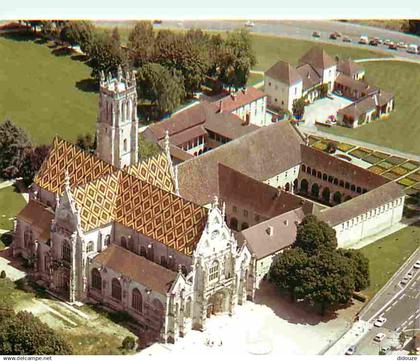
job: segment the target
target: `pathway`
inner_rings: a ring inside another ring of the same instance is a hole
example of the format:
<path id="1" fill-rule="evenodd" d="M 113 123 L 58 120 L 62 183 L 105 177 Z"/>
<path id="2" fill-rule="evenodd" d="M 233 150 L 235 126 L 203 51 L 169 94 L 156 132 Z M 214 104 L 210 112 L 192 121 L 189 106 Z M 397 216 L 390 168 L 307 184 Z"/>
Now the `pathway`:
<path id="1" fill-rule="evenodd" d="M 4 182 L 0 183 L 0 189 L 6 188 L 13 185 L 15 181 L 13 180 L 8 180 L 6 181 L 2 181 Z"/>
<path id="2" fill-rule="evenodd" d="M 357 63 L 372 62 L 393 61 L 408 62 L 413 63 L 420 64 L 420 59 L 407 58 L 399 57 L 391 57 L 387 58 L 373 58 L 357 59 L 353 61 Z"/>

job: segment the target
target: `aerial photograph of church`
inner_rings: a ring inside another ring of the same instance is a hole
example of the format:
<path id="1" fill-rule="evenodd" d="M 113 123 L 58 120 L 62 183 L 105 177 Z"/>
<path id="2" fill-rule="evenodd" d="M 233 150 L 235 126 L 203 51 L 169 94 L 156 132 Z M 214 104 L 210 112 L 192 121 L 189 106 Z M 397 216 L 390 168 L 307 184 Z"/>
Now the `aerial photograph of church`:
<path id="1" fill-rule="evenodd" d="M 128 355 L 189 357 L 200 354 L 239 357 L 298 355 L 417 355 L 420 351 L 420 188 L 419 107 L 415 91 L 420 84 L 420 20 L 270 20 L 147 20 L 129 21 L 0 19 L 0 182 L 0 355 Z"/>

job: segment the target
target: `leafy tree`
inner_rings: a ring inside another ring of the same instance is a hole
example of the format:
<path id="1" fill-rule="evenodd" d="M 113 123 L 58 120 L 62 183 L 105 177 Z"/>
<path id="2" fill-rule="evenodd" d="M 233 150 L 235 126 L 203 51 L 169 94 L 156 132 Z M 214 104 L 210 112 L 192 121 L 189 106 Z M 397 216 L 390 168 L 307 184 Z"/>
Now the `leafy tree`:
<path id="1" fill-rule="evenodd" d="M 156 155 L 160 153 L 162 150 L 159 145 L 150 140 L 142 135 L 139 135 L 138 142 L 138 150 L 139 158 L 140 160 L 148 158 Z"/>
<path id="2" fill-rule="evenodd" d="M 337 249 L 340 255 L 347 258 L 351 265 L 353 270 L 352 272 L 354 276 L 355 280 L 355 290 L 357 292 L 366 288 L 370 285 L 369 270 L 369 261 L 359 250 L 351 249 Z"/>
<path id="3" fill-rule="evenodd" d="M 310 254 L 325 250 L 335 250 L 337 246 L 336 231 L 323 221 L 319 221 L 315 215 L 307 215 L 299 225 L 298 224 L 296 239 L 293 247 L 298 247 Z"/>
<path id="4" fill-rule="evenodd" d="M 320 97 L 323 98 L 327 96 L 328 94 L 328 84 L 322 84 L 320 87 Z"/>
<path id="5" fill-rule="evenodd" d="M 136 67 L 142 66 L 144 64 L 153 60 L 154 52 L 155 35 L 153 29 L 153 27 L 150 21 L 141 21 L 136 23 L 128 38 L 128 45 L 132 52 L 131 56 L 133 61 L 133 65 Z"/>
<path id="6" fill-rule="evenodd" d="M 154 63 L 148 63 L 139 70 L 137 74 L 137 79 L 138 93 L 140 98 L 151 102 L 152 106 L 156 109 L 157 117 L 170 113 L 181 103 L 184 98 L 185 94 L 182 77 L 174 71 L 170 71 L 161 65 Z"/>
<path id="7" fill-rule="evenodd" d="M 28 148 L 26 151 L 20 171 L 20 173 L 26 186 L 28 186 L 32 183 L 36 173 L 40 168 L 42 164 L 46 158 L 48 154 L 50 147 L 45 145 L 40 146 Z"/>
<path id="8" fill-rule="evenodd" d="M 105 73 L 117 71 L 118 66 L 125 65 L 125 58 L 119 43 L 114 39 L 109 32 L 104 31 L 100 31 L 94 33 L 87 51 L 90 58 L 89 65 L 92 69 L 92 76 L 98 80 L 101 71 L 104 71 Z"/>
<path id="9" fill-rule="evenodd" d="M 302 97 L 293 102 L 292 109 L 293 115 L 296 117 L 301 119 L 303 117 L 305 110 L 305 99 Z"/>
<path id="10" fill-rule="evenodd" d="M 134 349 L 135 345 L 135 341 L 134 337 L 130 336 L 127 336 L 123 339 L 122 344 L 122 348 L 125 350 L 130 350 Z"/>
<path id="11" fill-rule="evenodd" d="M 252 42 L 249 33 L 246 29 L 239 29 L 228 33 L 224 46 L 219 46 L 220 56 L 219 68 L 220 72 L 219 78 L 224 84 L 230 88 L 232 87 L 236 89 L 247 86 L 246 85 L 252 65 L 253 67 L 256 63 L 256 58 L 252 46 Z"/>
<path id="12" fill-rule="evenodd" d="M 83 150 L 90 153 L 94 153 L 96 149 L 96 144 L 97 142 L 96 135 L 92 138 L 91 134 L 87 133 L 87 134 L 78 136 L 76 141 L 76 145 Z"/>
<path id="13" fill-rule="evenodd" d="M 408 20 L 408 27 L 407 32 L 417 35 L 420 35 L 420 20 L 416 20 L 412 19 L 413 20 Z"/>
<path id="14" fill-rule="evenodd" d="M 72 347 L 65 339 L 44 323 L 32 314 L 25 311 L 21 311 L 16 314 L 10 309 L 0 311 L 0 354 L 5 355 L 67 355 L 72 354 Z"/>
<path id="15" fill-rule="evenodd" d="M 12 178 L 17 176 L 23 160 L 27 148 L 31 147 L 31 142 L 26 132 L 21 128 L 17 126 L 9 120 L 7 120 L 0 124 L 0 175 L 4 178 Z"/>
<path id="16" fill-rule="evenodd" d="M 95 31 L 94 25 L 89 21 L 68 21 L 63 27 L 60 33 L 60 40 L 67 42 L 72 46 L 79 45 L 83 52 L 88 53 L 89 48 Z"/>

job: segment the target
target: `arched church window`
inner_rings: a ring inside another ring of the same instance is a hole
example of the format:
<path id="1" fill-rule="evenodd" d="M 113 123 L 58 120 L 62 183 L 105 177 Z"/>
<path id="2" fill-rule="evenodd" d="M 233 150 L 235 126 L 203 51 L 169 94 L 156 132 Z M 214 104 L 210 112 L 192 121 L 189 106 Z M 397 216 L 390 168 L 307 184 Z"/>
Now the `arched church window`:
<path id="1" fill-rule="evenodd" d="M 62 250 L 62 259 L 68 262 L 72 261 L 71 260 L 71 247 L 68 241 L 66 240 L 63 241 Z"/>
<path id="2" fill-rule="evenodd" d="M 120 282 L 118 279 L 114 278 L 112 281 L 112 291 L 111 293 L 113 298 L 121 301 L 122 297 L 122 290 Z"/>
<path id="3" fill-rule="evenodd" d="M 209 270 L 209 282 L 217 280 L 219 276 L 219 263 L 218 261 L 214 261 L 211 266 Z"/>
<path id="4" fill-rule="evenodd" d="M 140 312 L 142 312 L 142 296 L 140 291 L 136 288 L 134 288 L 132 292 L 132 308 Z"/>
<path id="5" fill-rule="evenodd" d="M 87 251 L 88 253 L 93 251 L 94 249 L 94 245 L 92 241 L 90 241 L 87 245 L 86 249 L 86 253 Z"/>
<path id="6" fill-rule="evenodd" d="M 32 240 L 32 230 L 29 228 L 27 228 L 24 233 L 24 246 L 27 247 L 31 244 Z"/>
<path id="7" fill-rule="evenodd" d="M 102 287 L 102 279 L 99 271 L 95 268 L 91 270 L 91 284 L 92 288 L 97 290 L 101 291 Z"/>
<path id="8" fill-rule="evenodd" d="M 123 150 L 126 151 L 127 151 L 127 139 L 124 139 L 123 142 Z"/>

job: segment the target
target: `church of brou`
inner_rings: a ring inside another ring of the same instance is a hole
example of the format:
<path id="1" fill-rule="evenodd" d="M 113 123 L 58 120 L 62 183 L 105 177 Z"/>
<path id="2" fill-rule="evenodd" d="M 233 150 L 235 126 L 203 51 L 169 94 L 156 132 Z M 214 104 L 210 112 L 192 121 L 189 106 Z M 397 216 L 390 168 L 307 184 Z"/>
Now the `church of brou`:
<path id="1" fill-rule="evenodd" d="M 169 154 L 169 146 L 155 157 L 137 161 L 138 131 L 136 82 L 133 73 L 124 74 L 120 69 L 117 78 L 101 77 L 97 132 L 98 146 L 96 155 L 86 153 L 67 141 L 55 137 L 48 156 L 35 178 L 30 190 L 30 201 L 17 216 L 12 247 L 14 256 L 22 256 L 33 264 L 32 276 L 52 292 L 71 302 L 98 302 L 116 310 L 125 310 L 162 342 L 174 342 L 192 329 L 204 329 L 207 317 L 212 314 L 222 312 L 233 313 L 236 305 L 245 302 L 247 294 L 246 284 L 250 255 L 245 246 L 239 247 L 231 231 L 226 225 L 223 207 L 215 198 L 210 207 L 205 208 L 182 198 L 178 195 L 176 176 Z"/>
<path id="2" fill-rule="evenodd" d="M 138 159 L 138 132 L 136 80 L 133 73 L 124 74 L 120 68 L 116 78 L 101 76 L 97 128 L 97 151 L 95 155 L 83 151 L 65 140 L 55 138 L 48 156 L 38 172 L 30 189 L 30 201 L 16 217 L 12 247 L 13 255 L 25 257 L 33 267 L 32 278 L 69 302 L 99 303 L 115 310 L 127 312 L 160 342 L 174 342 L 192 329 L 203 330 L 206 326 L 206 319 L 216 313 L 231 313 L 247 299 L 253 300 L 256 291 L 268 272 L 274 257 L 294 243 L 297 226 L 306 214 L 314 214 L 336 230 L 339 247 L 352 247 L 354 243 L 392 226 L 401 220 L 404 203 L 404 195 L 398 185 L 359 167 L 309 147 L 304 136 L 289 122 L 260 126 L 211 150 L 175 165 L 171 159 L 169 134 L 165 137 L 160 154 L 146 159 Z"/>

